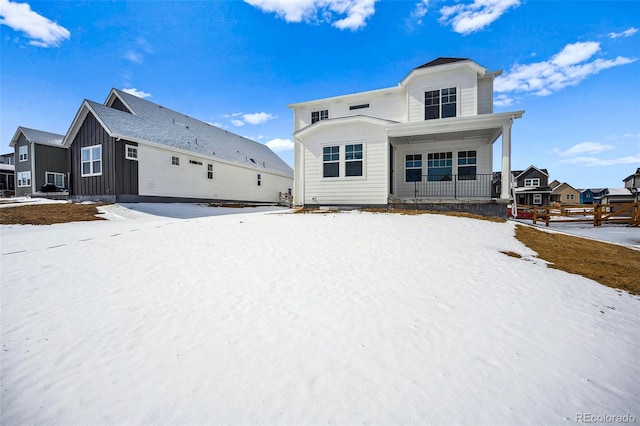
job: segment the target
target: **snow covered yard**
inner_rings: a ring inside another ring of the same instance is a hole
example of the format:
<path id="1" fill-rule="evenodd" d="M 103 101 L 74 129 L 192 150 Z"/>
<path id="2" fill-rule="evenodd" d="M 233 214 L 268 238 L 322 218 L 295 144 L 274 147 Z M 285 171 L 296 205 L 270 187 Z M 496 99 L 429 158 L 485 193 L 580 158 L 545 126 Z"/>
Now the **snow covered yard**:
<path id="1" fill-rule="evenodd" d="M 200 206 L 116 205 L 104 207 L 108 221 L 39 226 L 0 226 L 2 262 L 1 313 L 1 424 L 34 424 L 560 424 L 577 422 L 582 414 L 640 416 L 640 399 L 638 391 L 640 340 L 640 298 L 608 288 L 581 277 L 546 267 L 531 251 L 514 238 L 514 224 L 435 215 L 410 216 L 366 213 L 290 214 L 283 210 L 215 209 Z M 500 251 L 520 252 L 524 260 L 507 256 Z"/>

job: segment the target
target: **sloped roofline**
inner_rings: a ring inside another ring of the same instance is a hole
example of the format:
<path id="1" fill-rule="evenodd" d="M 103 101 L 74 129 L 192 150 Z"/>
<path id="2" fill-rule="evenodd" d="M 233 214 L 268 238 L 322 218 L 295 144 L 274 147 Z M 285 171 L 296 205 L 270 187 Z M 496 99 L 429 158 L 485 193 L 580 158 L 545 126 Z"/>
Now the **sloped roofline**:
<path id="1" fill-rule="evenodd" d="M 20 134 L 23 134 L 28 141 L 32 143 L 49 146 L 58 147 L 63 147 L 63 144 L 55 144 L 42 141 L 32 140 L 24 130 L 30 130 L 48 134 L 60 137 L 64 142 L 64 135 L 59 134 L 26 127 L 22 126 L 19 126 L 13 136 L 9 145 L 11 147 L 15 147 L 18 140 Z"/>
<path id="2" fill-rule="evenodd" d="M 305 127 L 297 131 L 293 134 L 295 138 L 305 136 L 311 133 L 313 133 L 325 127 L 329 127 L 338 124 L 342 124 L 350 122 L 358 122 L 386 126 L 390 124 L 396 124 L 399 122 L 365 115 L 352 115 L 354 116 L 339 117 L 325 120 L 321 120 L 311 125 Z"/>
<path id="3" fill-rule="evenodd" d="M 110 136 L 114 137 L 113 136 L 107 125 L 100 119 L 99 115 L 95 112 L 91 106 L 91 101 L 84 99 L 72 123 L 63 140 L 63 146 L 68 147 L 71 145 L 75 137 L 79 131 L 87 115 L 91 113 Z"/>
<path id="4" fill-rule="evenodd" d="M 516 179 L 523 175 L 531 169 L 533 168 L 534 169 L 547 176 L 547 177 L 549 176 L 548 172 L 546 172 L 542 169 L 540 169 L 533 165 L 531 165 L 526 169 L 516 176 Z"/>
<path id="5" fill-rule="evenodd" d="M 126 100 L 121 96 L 120 97 L 119 91 L 118 89 L 112 88 L 107 98 L 104 103 L 105 106 L 111 107 L 115 99 L 119 100 L 123 103 L 130 113 L 134 115 L 138 115 L 134 109 L 130 104 L 128 104 Z"/>

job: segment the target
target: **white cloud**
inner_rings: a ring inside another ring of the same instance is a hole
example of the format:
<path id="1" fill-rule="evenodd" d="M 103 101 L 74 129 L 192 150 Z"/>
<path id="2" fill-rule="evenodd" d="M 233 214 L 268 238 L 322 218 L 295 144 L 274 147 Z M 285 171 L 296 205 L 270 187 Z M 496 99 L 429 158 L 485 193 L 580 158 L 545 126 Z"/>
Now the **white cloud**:
<path id="1" fill-rule="evenodd" d="M 135 88 L 129 88 L 127 89 L 122 89 L 123 92 L 142 98 L 152 97 L 152 95 L 143 91 L 139 90 Z"/>
<path id="2" fill-rule="evenodd" d="M 494 84 L 495 91 L 499 93 L 530 93 L 540 96 L 547 96 L 566 87 L 576 85 L 588 77 L 606 69 L 635 62 L 638 59 L 619 56 L 614 59 L 592 59 L 595 54 L 601 50 L 598 42 L 579 42 L 566 46 L 549 60 L 525 65 L 514 65 L 510 71 L 496 78 Z"/>
<path id="3" fill-rule="evenodd" d="M 440 22 L 444 24 L 450 24 L 455 32 L 465 35 L 481 30 L 488 26 L 499 18 L 510 9 L 520 5 L 520 0 L 475 0 L 471 3 L 467 4 L 458 4 L 451 6 L 446 6 L 440 9 L 441 15 Z"/>
<path id="4" fill-rule="evenodd" d="M 375 13 L 375 4 L 377 0 L 243 0 L 247 3 L 267 13 L 274 13 L 281 18 L 288 22 L 331 22 L 333 26 L 342 30 L 347 29 L 354 31 L 365 26 L 367 19 Z M 339 19 L 339 17 L 346 15 L 346 17 Z"/>
<path id="5" fill-rule="evenodd" d="M 147 40 L 141 37 L 138 37 L 135 42 L 135 48 L 131 49 L 124 54 L 125 59 L 129 60 L 131 62 L 138 64 L 142 63 L 144 59 L 144 55 L 153 53 L 153 49 Z"/>
<path id="6" fill-rule="evenodd" d="M 283 139 L 277 138 L 269 141 L 264 144 L 275 152 L 278 152 L 292 150 L 294 147 L 294 142 L 288 139 Z"/>
<path id="7" fill-rule="evenodd" d="M 557 154 L 563 157 L 571 157 L 583 154 L 595 154 L 614 149 L 614 145 L 603 144 L 595 142 L 583 142 L 577 144 L 566 150 L 562 151 L 556 148 L 552 152 Z"/>
<path id="8" fill-rule="evenodd" d="M 271 114 L 263 112 L 248 114 L 243 114 L 243 119 L 246 123 L 254 125 L 261 124 L 273 119 L 276 118 Z"/>
<path id="9" fill-rule="evenodd" d="M 136 63 L 141 63 L 142 61 L 142 55 L 138 53 L 133 51 L 128 51 L 130 52 L 125 53 L 124 57 L 131 62 Z"/>
<path id="10" fill-rule="evenodd" d="M 422 18 L 427 14 L 428 10 L 429 0 L 422 0 L 415 4 L 414 8 L 411 12 L 409 18 L 405 19 L 405 24 L 407 31 L 412 32 L 419 26 L 423 24 Z"/>
<path id="11" fill-rule="evenodd" d="M 41 47 L 47 47 L 58 46 L 65 40 L 70 39 L 70 32 L 65 28 L 32 10 L 28 3 L 16 3 L 6 0 L 0 0 L 0 25 L 5 25 L 15 30 L 25 33 L 31 40 L 28 44 Z"/>
<path id="12" fill-rule="evenodd" d="M 516 102 L 515 101 L 514 99 L 506 95 L 503 94 L 497 95 L 494 100 L 494 105 L 503 107 L 512 105 Z"/>
<path id="13" fill-rule="evenodd" d="M 567 159 L 560 161 L 560 163 L 569 164 L 582 165 L 587 167 L 604 166 L 609 166 L 627 164 L 640 164 L 640 153 L 637 154 L 630 156 L 622 157 L 611 159 L 601 159 L 593 157 L 575 157 Z"/>
<path id="14" fill-rule="evenodd" d="M 239 127 L 244 126 L 245 123 L 241 120 L 236 119 L 232 119 L 231 122 L 234 126 Z"/>
<path id="15" fill-rule="evenodd" d="M 632 27 L 622 32 L 617 33 L 613 32 L 609 33 L 609 38 L 613 39 L 621 37 L 629 37 L 633 35 L 638 32 L 638 28 Z"/>

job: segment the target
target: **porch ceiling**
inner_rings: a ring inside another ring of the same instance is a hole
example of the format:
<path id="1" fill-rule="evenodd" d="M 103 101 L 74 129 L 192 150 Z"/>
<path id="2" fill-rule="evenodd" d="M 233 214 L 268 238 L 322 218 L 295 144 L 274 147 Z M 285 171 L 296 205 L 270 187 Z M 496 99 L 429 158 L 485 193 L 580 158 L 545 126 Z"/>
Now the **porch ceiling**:
<path id="1" fill-rule="evenodd" d="M 437 142 L 457 141 L 474 139 L 475 140 L 481 139 L 490 144 L 494 142 L 501 135 L 502 127 L 498 128 L 484 129 L 473 130 L 457 131 L 442 133 L 433 133 L 423 132 L 411 135 L 391 136 L 389 138 L 393 143 L 398 144 L 428 143 Z"/>

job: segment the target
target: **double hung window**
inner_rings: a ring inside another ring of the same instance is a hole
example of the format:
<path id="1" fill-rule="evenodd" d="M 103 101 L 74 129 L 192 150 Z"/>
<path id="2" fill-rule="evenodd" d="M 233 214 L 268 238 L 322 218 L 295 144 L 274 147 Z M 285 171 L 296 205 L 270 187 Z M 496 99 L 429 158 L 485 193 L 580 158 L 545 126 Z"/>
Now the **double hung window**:
<path id="1" fill-rule="evenodd" d="M 459 151 L 458 154 L 458 180 L 476 180 L 476 173 L 477 155 L 476 151 Z"/>
<path id="2" fill-rule="evenodd" d="M 422 179 L 422 154 L 410 154 L 405 156 L 405 182 L 420 182 Z"/>
<path id="3" fill-rule="evenodd" d="M 29 160 L 28 159 L 28 147 L 27 145 L 23 145 L 18 148 L 19 157 L 19 161 L 21 162 Z"/>
<path id="4" fill-rule="evenodd" d="M 81 149 L 81 174 L 83 177 L 92 176 L 97 176 L 102 174 L 102 145 L 96 145 L 87 147 Z"/>
<path id="5" fill-rule="evenodd" d="M 339 146 L 329 146 L 327 147 L 323 147 L 323 177 L 339 177 Z"/>
<path id="6" fill-rule="evenodd" d="M 363 176 L 363 144 L 353 144 L 351 145 L 345 145 L 345 176 Z"/>
<path id="7" fill-rule="evenodd" d="M 456 87 L 442 89 L 429 91 L 425 91 L 425 120 L 444 118 L 453 117 L 457 117 L 457 89 Z"/>
<path id="8" fill-rule="evenodd" d="M 18 182 L 18 186 L 21 187 L 27 187 L 31 186 L 31 172 L 29 171 L 26 171 L 22 172 L 18 172 L 17 174 Z"/>

